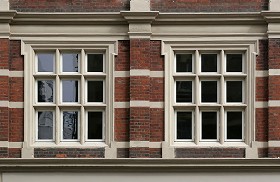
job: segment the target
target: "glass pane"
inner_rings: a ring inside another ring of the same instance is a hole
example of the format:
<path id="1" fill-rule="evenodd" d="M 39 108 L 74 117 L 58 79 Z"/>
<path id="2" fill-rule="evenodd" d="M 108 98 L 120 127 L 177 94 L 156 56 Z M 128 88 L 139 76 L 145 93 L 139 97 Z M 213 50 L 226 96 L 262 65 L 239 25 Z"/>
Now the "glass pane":
<path id="1" fill-rule="evenodd" d="M 192 81 L 176 81 L 176 102 L 192 102 Z"/>
<path id="2" fill-rule="evenodd" d="M 229 72 L 242 72 L 242 54 L 227 54 L 226 57 L 226 71 Z"/>
<path id="3" fill-rule="evenodd" d="M 203 102 L 217 102 L 217 81 L 202 81 L 201 84 L 201 91 L 202 97 L 201 95 L 202 101 Z"/>
<path id="4" fill-rule="evenodd" d="M 242 122 L 242 112 L 227 112 L 227 139 L 242 139 L 242 127 L 243 129 Z"/>
<path id="5" fill-rule="evenodd" d="M 88 139 L 102 139 L 103 137 L 103 136 L 102 129 L 103 131 L 102 122 L 102 114 L 103 116 L 102 112 L 88 112 Z"/>
<path id="6" fill-rule="evenodd" d="M 51 111 L 40 111 L 42 112 L 38 112 L 38 139 L 40 140 L 49 139 L 53 139 L 53 112 Z"/>
<path id="7" fill-rule="evenodd" d="M 227 90 L 226 94 L 227 92 L 227 102 L 242 102 L 242 81 L 227 81 L 226 84 Z"/>
<path id="8" fill-rule="evenodd" d="M 54 81 L 52 80 L 41 80 L 37 82 L 38 84 L 38 102 L 53 102 L 54 98 L 54 91 L 53 93 Z"/>
<path id="9" fill-rule="evenodd" d="M 50 53 L 39 53 L 38 55 L 37 53 L 38 61 L 38 72 L 54 72 L 54 54 Z"/>
<path id="10" fill-rule="evenodd" d="M 63 98 L 63 102 L 78 102 L 78 81 L 76 80 L 63 80 L 62 83 Z"/>
<path id="11" fill-rule="evenodd" d="M 103 81 L 88 81 L 88 102 L 103 102 Z"/>
<path id="12" fill-rule="evenodd" d="M 202 54 L 201 57 L 201 71 L 204 72 L 217 72 L 217 54 Z"/>
<path id="13" fill-rule="evenodd" d="M 62 58 L 63 64 L 62 66 L 63 70 L 61 71 L 66 72 L 78 72 L 79 56 L 79 54 L 67 53 L 63 54 L 62 53 Z"/>
<path id="14" fill-rule="evenodd" d="M 176 72 L 192 72 L 192 54 L 176 54 Z"/>
<path id="15" fill-rule="evenodd" d="M 202 112 L 202 139 L 217 139 L 217 112 Z"/>
<path id="16" fill-rule="evenodd" d="M 78 139 L 78 112 L 76 111 L 64 111 L 63 114 L 63 139 Z"/>
<path id="17" fill-rule="evenodd" d="M 177 112 L 177 139 L 192 139 L 192 112 Z"/>
<path id="18" fill-rule="evenodd" d="M 87 67 L 88 72 L 103 72 L 103 54 L 88 54 L 87 57 L 88 58 Z"/>

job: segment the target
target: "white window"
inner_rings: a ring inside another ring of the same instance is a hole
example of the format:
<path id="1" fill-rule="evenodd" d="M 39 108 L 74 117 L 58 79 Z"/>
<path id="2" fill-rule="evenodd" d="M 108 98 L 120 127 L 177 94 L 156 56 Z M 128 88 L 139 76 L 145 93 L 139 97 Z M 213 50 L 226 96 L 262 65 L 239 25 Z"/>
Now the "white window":
<path id="1" fill-rule="evenodd" d="M 32 102 L 26 102 L 26 118 L 25 127 L 27 130 L 26 141 L 29 141 L 30 146 L 50 147 L 63 146 L 107 146 L 112 139 L 112 103 L 113 99 L 112 68 L 113 57 L 110 57 L 115 45 L 99 45 L 95 47 L 88 46 L 79 48 L 73 47 L 69 48 L 69 45 L 54 49 L 47 46 L 35 46 L 30 49 L 32 51 L 28 55 L 32 61 L 30 65 L 28 75 L 25 79 L 26 83 L 26 94 L 29 95 Z"/>
<path id="2" fill-rule="evenodd" d="M 250 139 L 250 133 L 252 121 L 250 121 L 251 107 L 253 107 L 248 105 L 251 101 L 248 95 L 252 88 L 249 78 L 251 77 L 250 72 L 248 49 L 239 48 L 235 49 L 231 48 L 227 49 L 219 48 L 210 48 L 203 48 L 193 49 L 189 47 L 185 50 L 180 47 L 177 51 L 174 47 L 170 57 L 172 62 L 170 63 L 172 70 L 170 70 L 171 80 L 170 88 L 175 88 L 169 92 L 171 97 L 170 104 L 170 126 L 173 143 L 180 146 L 187 145 L 233 145 L 246 144 Z"/>

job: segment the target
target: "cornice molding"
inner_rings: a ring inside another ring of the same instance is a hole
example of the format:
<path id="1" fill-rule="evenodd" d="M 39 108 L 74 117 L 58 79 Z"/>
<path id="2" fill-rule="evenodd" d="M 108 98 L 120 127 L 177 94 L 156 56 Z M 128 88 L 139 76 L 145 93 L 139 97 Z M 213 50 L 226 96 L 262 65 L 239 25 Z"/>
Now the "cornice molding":
<path id="1" fill-rule="evenodd" d="M 17 13 L 12 22 L 10 23 L 15 24 L 44 24 L 42 25 L 51 24 L 55 24 L 53 25 L 60 24 L 58 25 L 65 24 L 71 25 L 90 24 L 127 24 L 127 23 L 120 14 L 121 13 L 113 13 L 109 12 L 103 13 L 104 12 L 98 13 L 64 13 L 35 13 L 31 12 L 33 13 Z"/>
<path id="2" fill-rule="evenodd" d="M 80 159 L 74 158 L 76 159 L 0 159 L 0 172 L 42 172 L 46 170 L 50 172 L 65 172 L 69 171 L 82 172 L 87 172 L 91 171 L 98 172 L 110 171 L 121 172 L 169 172 L 186 172 L 219 171 L 240 172 L 240 170 L 244 171 L 261 172 L 280 172 L 280 159 Z"/>
<path id="3" fill-rule="evenodd" d="M 159 13 L 159 14 L 156 19 L 153 23 L 156 24 L 220 24 L 264 24 L 266 23 L 261 14 L 262 13 L 256 12 L 249 13 L 245 12 L 247 13 Z"/>
<path id="4" fill-rule="evenodd" d="M 158 11 L 141 12 L 122 11 L 120 13 L 128 22 L 129 23 L 150 23 L 155 20 L 159 13 Z"/>
<path id="5" fill-rule="evenodd" d="M 280 23 L 280 12 L 266 11 L 262 11 L 261 14 L 263 16 L 267 23 Z"/>
<path id="6" fill-rule="evenodd" d="M 15 11 L 0 11 L 0 23 L 10 23 L 13 19 L 17 12 Z"/>

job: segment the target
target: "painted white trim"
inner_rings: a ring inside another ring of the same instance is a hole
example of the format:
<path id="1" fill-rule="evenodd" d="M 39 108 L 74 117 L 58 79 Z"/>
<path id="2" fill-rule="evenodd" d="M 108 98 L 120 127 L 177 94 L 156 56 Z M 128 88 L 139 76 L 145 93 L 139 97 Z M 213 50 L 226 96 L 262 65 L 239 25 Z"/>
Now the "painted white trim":
<path id="1" fill-rule="evenodd" d="M 132 101 L 128 102 L 115 102 L 114 104 L 114 108 L 121 108 L 138 107 L 142 107 L 159 108 L 164 108 L 164 102 L 158 102 L 142 101 Z"/>
<path id="2" fill-rule="evenodd" d="M 280 147 L 280 141 L 268 141 L 268 147 Z"/>
<path id="3" fill-rule="evenodd" d="M 130 102 L 114 102 L 114 108 L 129 108 L 130 106 Z"/>
<path id="4" fill-rule="evenodd" d="M 0 101 L 0 107 L 9 107 L 9 101 Z"/>
<path id="5" fill-rule="evenodd" d="M 255 148 L 267 148 L 268 146 L 268 142 L 264 142 L 254 141 L 252 143 L 252 147 Z"/>
<path id="6" fill-rule="evenodd" d="M 269 69 L 268 73 L 269 71 L 269 75 L 280 75 L 280 69 Z"/>
<path id="7" fill-rule="evenodd" d="M 130 76 L 130 72 L 128 71 L 115 71 L 114 74 L 115 77 L 129 77 Z"/>
<path id="8" fill-rule="evenodd" d="M 24 71 L 10 71 L 10 75 L 9 73 L 10 77 L 24 77 Z"/>
<path id="9" fill-rule="evenodd" d="M 0 76 L 9 76 L 9 70 L 7 69 L 0 69 Z"/>
<path id="10" fill-rule="evenodd" d="M 269 100 L 268 103 L 268 107 L 280 107 L 280 100 Z"/>
<path id="11" fill-rule="evenodd" d="M 268 108 L 268 102 L 266 102 L 256 101 L 255 104 L 255 108 Z"/>
<path id="12" fill-rule="evenodd" d="M 148 148 L 149 146 L 149 141 L 130 141 L 129 146 L 131 147 L 129 148 L 143 147 Z"/>
<path id="13" fill-rule="evenodd" d="M 150 73 L 150 77 L 164 77 L 164 71 L 151 71 Z"/>
<path id="14" fill-rule="evenodd" d="M 161 148 L 162 146 L 162 142 L 157 142 L 141 141 L 131 141 L 129 142 L 114 142 L 115 147 L 118 148 L 125 148 L 138 147 L 142 147 L 157 148 Z"/>
<path id="15" fill-rule="evenodd" d="M 150 108 L 164 108 L 164 102 L 150 102 Z"/>
<path id="16" fill-rule="evenodd" d="M 129 148 L 130 145 L 129 142 L 114 142 L 115 147 L 118 148 Z"/>
<path id="17" fill-rule="evenodd" d="M 268 71 L 256 71 L 255 74 L 256 77 L 267 77 L 269 75 Z"/>
<path id="18" fill-rule="evenodd" d="M 23 146 L 23 142 L 9 142 L 9 148 L 22 148 Z"/>
<path id="19" fill-rule="evenodd" d="M 9 108 L 24 108 L 24 102 L 9 102 Z"/>
<path id="20" fill-rule="evenodd" d="M 150 101 L 130 101 L 130 107 L 150 107 Z"/>
<path id="21" fill-rule="evenodd" d="M 4 141 L 0 141 L 0 147 L 15 148 L 22 148 L 23 143 L 21 142 L 12 142 Z"/>
<path id="22" fill-rule="evenodd" d="M 143 76 L 158 77 L 164 77 L 164 71 L 154 71 L 145 70 L 144 71 L 143 75 L 142 72 L 141 74 L 142 70 L 135 70 L 137 71 L 133 70 L 134 71 L 130 70 L 132 71 L 115 71 L 114 73 L 115 75 L 113 76 L 118 77 L 122 77 L 137 76 Z M 149 71 L 149 75 L 148 72 L 148 71 Z"/>
<path id="23" fill-rule="evenodd" d="M 0 76 L 4 76 L 15 77 L 23 77 L 24 75 L 24 71 L 10 71 L 7 69 L 0 69 Z"/>
<path id="24" fill-rule="evenodd" d="M 7 141 L 0 141 L 0 147 L 7 147 L 8 149 L 9 145 L 9 142 Z"/>
<path id="25" fill-rule="evenodd" d="M 150 70 L 142 69 L 134 69 L 130 70 L 130 76 L 150 76 Z"/>

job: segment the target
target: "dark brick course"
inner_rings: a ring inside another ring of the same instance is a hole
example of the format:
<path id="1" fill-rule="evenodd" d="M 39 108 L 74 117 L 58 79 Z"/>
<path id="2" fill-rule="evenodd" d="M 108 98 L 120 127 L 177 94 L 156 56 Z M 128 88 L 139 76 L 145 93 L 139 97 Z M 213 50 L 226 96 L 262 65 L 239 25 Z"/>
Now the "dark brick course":
<path id="1" fill-rule="evenodd" d="M 34 157 L 37 158 L 104 158 L 105 154 L 105 152 L 104 148 L 87 149 L 77 148 L 35 148 L 34 151 Z"/>
<path id="2" fill-rule="evenodd" d="M 243 148 L 179 148 L 175 149 L 175 154 L 176 158 L 244 158 L 245 156 L 245 149 Z"/>

